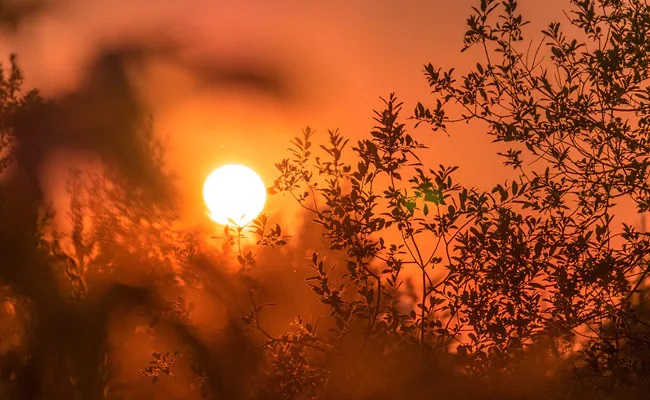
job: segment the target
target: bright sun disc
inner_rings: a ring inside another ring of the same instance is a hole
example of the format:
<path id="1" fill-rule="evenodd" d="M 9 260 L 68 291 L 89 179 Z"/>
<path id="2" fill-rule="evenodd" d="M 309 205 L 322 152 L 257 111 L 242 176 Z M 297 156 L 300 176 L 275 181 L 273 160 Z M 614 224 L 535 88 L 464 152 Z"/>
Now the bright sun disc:
<path id="1" fill-rule="evenodd" d="M 221 167 L 213 171 L 206 180 L 203 189 L 204 199 L 209 210 L 209 217 L 219 224 L 225 225 L 234 223 L 239 226 L 246 225 L 260 214 L 264 207 L 266 196 L 266 188 L 261 178 L 251 169 L 242 165 L 230 164 Z"/>

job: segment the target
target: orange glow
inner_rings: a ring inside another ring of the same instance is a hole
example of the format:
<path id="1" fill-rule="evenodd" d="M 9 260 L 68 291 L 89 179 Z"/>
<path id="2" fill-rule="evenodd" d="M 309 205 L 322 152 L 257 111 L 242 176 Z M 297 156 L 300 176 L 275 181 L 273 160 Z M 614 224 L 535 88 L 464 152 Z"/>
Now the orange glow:
<path id="1" fill-rule="evenodd" d="M 233 223 L 238 226 L 245 225 L 257 217 L 264 207 L 266 199 L 266 188 L 259 175 L 250 168 L 237 164 L 230 164 L 221 167 L 212 172 L 205 182 L 203 189 L 204 200 L 209 210 L 209 216 L 216 222 L 223 225 Z"/>

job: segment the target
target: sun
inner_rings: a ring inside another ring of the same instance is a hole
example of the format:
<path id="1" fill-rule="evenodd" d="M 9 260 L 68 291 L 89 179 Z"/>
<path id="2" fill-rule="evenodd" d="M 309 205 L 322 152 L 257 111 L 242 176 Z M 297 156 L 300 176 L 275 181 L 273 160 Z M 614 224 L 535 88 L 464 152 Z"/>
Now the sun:
<path id="1" fill-rule="evenodd" d="M 237 164 L 229 164 L 216 169 L 206 179 L 203 189 L 203 196 L 209 211 L 210 218 L 221 225 L 233 224 L 240 226 L 246 225 L 260 214 L 264 207 L 266 199 L 266 188 L 262 180 L 256 172 L 245 166 Z"/>

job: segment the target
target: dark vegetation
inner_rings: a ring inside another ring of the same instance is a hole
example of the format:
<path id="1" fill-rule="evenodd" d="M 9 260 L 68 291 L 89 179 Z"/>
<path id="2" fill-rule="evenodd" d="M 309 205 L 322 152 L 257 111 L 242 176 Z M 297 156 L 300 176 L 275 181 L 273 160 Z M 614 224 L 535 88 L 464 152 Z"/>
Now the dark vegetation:
<path id="1" fill-rule="evenodd" d="M 533 398 L 585 399 L 644 398 L 650 387 L 650 317 L 648 307 L 648 234 L 615 216 L 626 206 L 640 213 L 650 210 L 650 88 L 650 7 L 640 0 L 573 0 L 567 14 L 570 30 L 552 22 L 539 43 L 523 40 L 525 22 L 514 0 L 482 0 L 471 10 L 464 50 L 479 60 L 464 74 L 429 64 L 423 69 L 432 94 L 406 115 L 398 98 L 391 94 L 375 114 L 376 126 L 365 139 L 352 143 L 336 130 L 321 137 L 308 128 L 291 142 L 289 157 L 277 163 L 279 175 L 269 192 L 288 195 L 305 209 L 305 232 L 316 230 L 321 236 L 304 246 L 316 249 L 300 264 L 314 303 L 314 316 L 296 314 L 292 323 L 277 322 L 272 283 L 282 269 L 269 263 L 273 254 L 285 252 L 300 235 L 289 238 L 264 215 L 245 228 L 226 228 L 221 237 L 222 251 L 213 246 L 215 239 L 174 229 L 175 207 L 171 176 L 162 163 L 162 150 L 123 73 L 124 61 L 134 53 L 112 53 L 100 62 L 87 87 L 69 98 L 44 100 L 35 92 L 22 92 L 22 76 L 13 58 L 0 80 L 0 167 L 5 176 L 0 186 L 0 374 L 0 399 L 130 399 L 150 390 L 167 399 L 157 388 L 178 374 L 185 376 L 172 385 L 188 385 L 182 398 L 272 399 Z M 429 165 L 421 161 L 440 133 L 452 134 L 457 123 L 471 123 L 501 144 L 499 153 L 512 172 L 491 190 L 467 186 L 456 180 L 457 166 Z M 130 312 L 144 316 L 147 332 L 165 332 L 171 339 L 140 366 L 140 389 L 122 384 L 116 376 L 119 354 L 110 347 L 114 319 Z M 97 155 L 103 167 L 88 172 L 72 171 L 68 179 L 69 208 L 55 211 L 46 201 L 37 175 L 49 151 L 58 147 L 79 149 Z M 194 303 L 183 294 L 194 289 L 219 304 L 221 324 L 208 340 L 198 332 Z M 70 224 L 64 230 L 52 222 L 56 212 L 66 213 Z M 257 81 L 256 74 L 239 73 L 226 78 Z M 223 267 L 234 261 L 238 273 Z"/>

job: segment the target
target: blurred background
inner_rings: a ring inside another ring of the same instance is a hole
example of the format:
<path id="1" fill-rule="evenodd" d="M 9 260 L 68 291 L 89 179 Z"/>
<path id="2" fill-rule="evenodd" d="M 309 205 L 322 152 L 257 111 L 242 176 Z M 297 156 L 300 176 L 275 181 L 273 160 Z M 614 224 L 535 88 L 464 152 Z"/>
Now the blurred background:
<path id="1" fill-rule="evenodd" d="M 217 166 L 231 162 L 243 163 L 255 169 L 269 185 L 276 174 L 273 163 L 286 156 L 288 141 L 308 125 L 324 134 L 327 129 L 340 128 L 343 134 L 354 139 L 366 135 L 373 126 L 372 109 L 380 107 L 379 97 L 394 92 L 405 102 L 404 117 L 408 117 L 417 101 L 427 101 L 428 88 L 421 69 L 428 61 L 437 66 L 462 68 L 478 55 L 461 53 L 465 20 L 474 1 L 312 1 L 204 1 L 102 0 L 84 1 L 66 0 L 37 2 L 16 0 L 8 2 L 20 15 L 3 29 L 0 50 L 5 57 L 16 52 L 26 77 L 26 86 L 39 89 L 47 97 L 65 96 L 76 91 L 89 77 L 94 65 L 105 53 L 137 48 L 140 55 L 127 59 L 129 82 L 153 119 L 156 134 L 166 142 L 168 164 L 177 176 L 183 207 L 182 220 L 190 225 L 208 222 L 200 194 L 204 178 Z M 485 188 L 497 181 L 502 172 L 501 161 L 490 148 L 489 139 L 474 127 L 453 126 L 450 137 L 440 133 L 424 141 L 432 146 L 430 163 L 461 165 L 460 178 Z M 549 21 L 563 18 L 564 0 L 522 2 L 524 15 L 533 20 L 528 32 L 539 32 Z M 68 169 L 69 155 L 59 155 L 46 171 L 51 192 L 63 190 L 51 178 Z M 216 79 L 219 74 L 231 77 L 249 72 L 260 80 Z M 272 198 L 268 212 L 273 213 L 280 208 Z M 420 138 L 431 134 L 425 127 Z"/>

